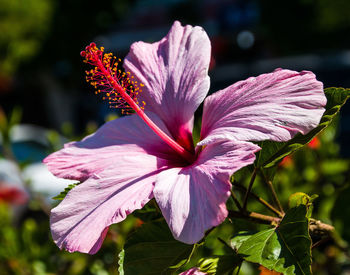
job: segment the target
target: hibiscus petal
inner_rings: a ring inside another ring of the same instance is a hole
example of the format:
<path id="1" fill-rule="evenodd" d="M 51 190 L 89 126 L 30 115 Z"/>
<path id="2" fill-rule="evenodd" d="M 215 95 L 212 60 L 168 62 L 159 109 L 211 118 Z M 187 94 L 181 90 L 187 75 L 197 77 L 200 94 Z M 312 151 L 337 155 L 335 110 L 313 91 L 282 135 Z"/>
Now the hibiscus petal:
<path id="1" fill-rule="evenodd" d="M 179 22 L 175 22 L 172 27 L 167 36 L 160 41 L 152 44 L 141 42 L 137 42 L 132 45 L 130 51 L 125 60 L 124 67 L 131 72 L 140 82 L 144 84 L 143 91 L 140 95 L 140 99 L 146 102 L 146 109 L 155 113 L 163 120 L 170 130 L 175 139 L 188 149 L 192 149 L 192 140 L 191 135 L 193 123 L 193 113 L 204 99 L 209 89 L 210 80 L 207 74 L 209 65 L 211 48 L 209 39 L 203 28 L 188 26 L 182 27 Z"/>
<path id="2" fill-rule="evenodd" d="M 207 273 L 201 272 L 198 268 L 194 267 L 195 268 L 192 268 L 181 273 L 178 275 L 207 275 Z"/>
<path id="3" fill-rule="evenodd" d="M 66 248 L 69 252 L 78 251 L 88 253 L 95 253 L 100 247 L 110 224 L 118 222 L 125 219 L 127 215 L 136 209 L 142 208 L 153 196 L 152 192 L 155 179 L 155 175 L 170 164 L 169 160 L 174 154 L 171 148 L 165 144 L 138 116 L 134 115 L 114 120 L 105 124 L 94 134 L 81 141 L 67 144 L 64 149 L 50 155 L 44 161 L 51 172 L 57 176 L 85 181 L 69 192 L 66 197 L 51 213 L 51 228 L 53 239 L 60 248 Z M 164 131 L 169 134 L 161 120 L 154 114 L 148 113 L 149 117 Z"/>
<path id="4" fill-rule="evenodd" d="M 50 155 L 44 159 L 44 162 L 52 173 L 59 177 L 84 181 L 92 175 L 97 174 L 110 166 L 114 167 L 119 166 L 122 161 L 125 154 L 133 156 L 136 160 L 138 156 L 142 157 L 146 153 L 152 154 L 162 158 L 171 158 L 174 154 L 171 148 L 164 142 L 136 115 L 132 115 L 114 120 L 106 123 L 95 133 L 78 142 L 66 143 L 65 148 Z M 148 113 L 149 116 L 165 133 L 170 134 L 160 119 L 154 114 Z"/>
<path id="5" fill-rule="evenodd" d="M 154 190 L 154 196 L 173 234 L 174 238 L 186 243 L 194 243 L 199 241 L 203 237 L 206 230 L 223 222 L 227 215 L 227 211 L 225 203 L 230 194 L 231 186 L 229 179 L 230 175 L 235 171 L 254 162 L 255 158 L 254 152 L 258 151 L 259 147 L 251 143 L 245 142 L 236 143 L 230 142 L 211 144 L 205 147 L 194 164 L 188 167 L 182 168 L 174 168 L 166 170 L 160 173 L 157 178 Z"/>
<path id="6" fill-rule="evenodd" d="M 143 207 L 153 196 L 152 192 L 156 175 L 160 172 L 158 160 L 155 156 L 146 154 L 133 157 L 127 149 L 124 153 L 124 157 L 119 160 L 117 165 L 97 174 L 92 175 L 89 179 L 71 190 L 60 204 L 52 210 L 50 218 L 52 237 L 55 242 L 61 249 L 64 248 L 70 252 L 77 251 L 93 254 L 98 251 L 106 235 L 109 225 L 119 222 L 125 219 L 127 215 L 135 210 Z"/>
<path id="7" fill-rule="evenodd" d="M 220 140 L 232 140 L 255 141 L 265 140 L 286 141 L 290 139 L 298 132 L 305 134 L 318 125 L 326 104 L 326 98 L 323 92 L 323 84 L 315 79 L 315 75 L 311 72 L 306 71 L 298 72 L 287 70 L 278 69 L 271 73 L 249 78 L 245 81 L 241 81 L 208 97 L 205 101 L 203 115 L 201 135 L 202 140 L 199 145 L 208 144 Z"/>

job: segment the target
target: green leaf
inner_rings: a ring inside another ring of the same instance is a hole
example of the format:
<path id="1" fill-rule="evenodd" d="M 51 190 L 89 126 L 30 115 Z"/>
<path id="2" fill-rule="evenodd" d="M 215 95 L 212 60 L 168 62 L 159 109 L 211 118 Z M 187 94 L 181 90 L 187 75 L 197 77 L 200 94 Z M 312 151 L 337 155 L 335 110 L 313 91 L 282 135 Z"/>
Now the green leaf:
<path id="1" fill-rule="evenodd" d="M 316 194 L 310 196 L 305 193 L 301 192 L 297 192 L 289 196 L 289 207 L 291 208 L 296 207 L 302 204 L 306 206 L 307 208 L 307 213 L 306 217 L 309 218 L 311 218 L 313 209 L 313 205 L 312 202 L 319 196 Z"/>
<path id="2" fill-rule="evenodd" d="M 240 231 L 233 239 L 232 238 L 230 243 L 232 248 L 237 252 L 241 245 L 254 234 L 257 232 L 247 231 Z"/>
<path id="3" fill-rule="evenodd" d="M 215 274 L 219 275 L 228 274 L 232 274 L 232 273 L 237 267 L 241 265 L 242 261 L 241 257 L 240 257 L 236 254 L 232 254 L 230 255 L 226 255 L 216 256 L 205 258 L 200 259 L 198 266 L 199 270 L 202 272 L 209 274 Z"/>
<path id="4" fill-rule="evenodd" d="M 130 237 L 126 242 L 124 248 L 124 259 L 122 265 L 125 275 L 141 274 L 145 275 L 154 274 L 170 274 L 178 268 L 187 263 L 195 246 L 182 243 L 174 239 L 165 221 L 158 222 L 146 223 Z"/>
<path id="5" fill-rule="evenodd" d="M 287 275 L 295 274 L 300 275 L 306 275 L 311 274 L 311 241 L 308 230 L 308 219 L 306 218 L 307 210 L 306 205 L 298 205 L 300 206 L 288 210 L 281 222 L 276 228 L 267 229 L 254 234 L 249 234 L 248 232 L 244 232 L 235 237 L 231 241 L 231 245 L 238 251 L 238 255 L 247 261 L 260 264 L 271 270 L 277 271 Z"/>
<path id="6" fill-rule="evenodd" d="M 144 222 L 150 222 L 154 220 L 160 220 L 158 219 L 162 218 L 161 211 L 158 209 L 156 208 L 158 207 L 154 199 L 153 199 L 147 203 L 142 209 L 137 210 L 133 212 L 133 216 L 134 216 L 140 219 Z"/>
<path id="7" fill-rule="evenodd" d="M 52 198 L 52 199 L 61 201 L 62 200 L 63 200 L 69 191 L 81 183 L 79 182 L 71 184 L 70 184 L 58 195 Z"/>
<path id="8" fill-rule="evenodd" d="M 292 139 L 287 142 L 281 142 L 265 141 L 259 144 L 262 149 L 259 153 L 256 163 L 256 167 L 262 167 L 266 168 L 274 166 L 286 156 L 299 149 L 312 140 L 313 138 L 330 124 L 346 101 L 350 96 L 350 89 L 338 88 L 326 88 L 324 91 L 327 98 L 326 110 L 321 119 L 320 124 L 306 135 L 298 134 Z"/>

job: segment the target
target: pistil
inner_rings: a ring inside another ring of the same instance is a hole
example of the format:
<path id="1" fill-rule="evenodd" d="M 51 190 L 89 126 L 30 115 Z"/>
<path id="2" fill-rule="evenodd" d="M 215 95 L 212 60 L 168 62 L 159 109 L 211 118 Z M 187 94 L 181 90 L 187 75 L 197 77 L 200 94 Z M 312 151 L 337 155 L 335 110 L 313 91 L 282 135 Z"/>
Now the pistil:
<path id="1" fill-rule="evenodd" d="M 104 54 L 104 49 L 102 48 L 98 49 L 94 43 L 92 43 L 86 47 L 86 50 L 81 52 L 81 56 L 85 58 L 84 62 L 88 63 L 95 66 L 94 70 L 87 71 L 87 81 L 97 89 L 99 85 L 105 88 L 102 90 L 110 101 L 110 104 L 115 104 L 114 106 L 126 109 L 130 108 L 135 111 L 138 116 L 164 141 L 179 155 L 190 163 L 194 161 L 195 156 L 189 152 L 163 131 L 148 117 L 144 111 L 144 106 L 139 107 L 139 103 L 137 100 L 137 89 L 134 81 L 130 81 L 129 77 L 124 77 L 129 74 L 121 73 L 117 74 L 117 67 L 118 63 L 114 63 L 111 54 Z M 97 90 L 97 92 L 101 92 L 101 90 Z"/>

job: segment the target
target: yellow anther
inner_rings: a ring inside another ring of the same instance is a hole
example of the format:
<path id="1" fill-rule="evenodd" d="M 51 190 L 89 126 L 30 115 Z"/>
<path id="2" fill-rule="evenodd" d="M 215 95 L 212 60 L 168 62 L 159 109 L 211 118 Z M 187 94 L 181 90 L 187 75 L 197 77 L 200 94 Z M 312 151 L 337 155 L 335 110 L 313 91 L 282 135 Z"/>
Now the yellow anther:
<path id="1" fill-rule="evenodd" d="M 122 108 L 123 114 L 131 113 L 130 111 L 130 107 L 125 100 L 122 92 L 118 87 L 118 93 L 113 87 L 117 85 L 127 94 L 133 99 L 136 104 L 141 106 L 145 104 L 144 102 L 140 103 L 137 99 L 137 96 L 141 90 L 138 86 L 145 86 L 142 84 L 138 85 L 138 81 L 130 81 L 135 78 L 130 72 L 126 72 L 121 69 L 118 69 L 119 62 L 123 61 L 119 58 L 117 58 L 111 53 L 104 53 L 104 47 L 99 48 L 93 47 L 86 53 L 84 62 L 93 65 L 94 67 L 86 72 L 86 81 L 96 89 L 94 94 L 102 94 L 102 99 L 106 100 L 110 105 L 111 108 Z M 102 91 L 98 89 L 100 87 Z"/>

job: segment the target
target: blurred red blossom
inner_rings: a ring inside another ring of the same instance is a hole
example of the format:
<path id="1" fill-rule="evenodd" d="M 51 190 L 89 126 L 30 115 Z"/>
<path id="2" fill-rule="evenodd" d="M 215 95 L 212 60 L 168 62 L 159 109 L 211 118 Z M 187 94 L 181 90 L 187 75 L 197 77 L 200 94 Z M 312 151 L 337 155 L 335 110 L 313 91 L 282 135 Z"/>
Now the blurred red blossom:
<path id="1" fill-rule="evenodd" d="M 5 202 L 10 204 L 21 205 L 25 204 L 28 200 L 29 198 L 27 194 L 23 191 L 15 187 L 7 185 L 6 183 L 2 182 L 0 182 L 0 202 Z"/>

